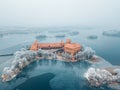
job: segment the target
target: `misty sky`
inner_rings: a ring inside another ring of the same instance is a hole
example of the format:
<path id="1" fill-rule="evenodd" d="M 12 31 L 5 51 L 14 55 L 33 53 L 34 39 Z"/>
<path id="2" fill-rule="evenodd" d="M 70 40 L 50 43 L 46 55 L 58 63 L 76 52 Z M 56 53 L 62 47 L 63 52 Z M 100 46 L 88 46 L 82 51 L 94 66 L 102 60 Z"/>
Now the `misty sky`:
<path id="1" fill-rule="evenodd" d="M 120 0 L 0 0 L 0 26 L 3 25 L 13 25 L 13 26 L 17 25 L 21 25 L 26 26 L 24 25 L 35 26 L 57 26 L 62 25 L 66 26 L 71 25 L 94 25 L 113 26 L 119 26 L 120 24 Z"/>

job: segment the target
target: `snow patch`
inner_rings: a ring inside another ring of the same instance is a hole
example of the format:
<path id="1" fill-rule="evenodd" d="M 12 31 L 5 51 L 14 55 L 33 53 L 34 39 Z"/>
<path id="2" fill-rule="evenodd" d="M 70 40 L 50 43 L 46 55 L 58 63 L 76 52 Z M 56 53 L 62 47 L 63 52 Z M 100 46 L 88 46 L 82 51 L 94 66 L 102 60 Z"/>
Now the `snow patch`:
<path id="1" fill-rule="evenodd" d="M 96 86 L 96 87 L 104 85 L 106 85 L 116 82 L 120 82 L 120 69 L 115 70 L 117 73 L 115 75 L 104 69 L 94 68 L 90 67 L 92 68 L 89 68 L 85 74 L 84 75 L 84 76 L 88 81 L 91 86 Z"/>

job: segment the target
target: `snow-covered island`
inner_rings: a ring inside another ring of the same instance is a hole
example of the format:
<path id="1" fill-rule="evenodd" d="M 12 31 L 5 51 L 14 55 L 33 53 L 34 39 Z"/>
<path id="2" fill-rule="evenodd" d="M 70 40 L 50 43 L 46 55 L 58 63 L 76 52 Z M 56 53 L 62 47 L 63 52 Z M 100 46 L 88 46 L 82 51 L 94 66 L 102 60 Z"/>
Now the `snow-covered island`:
<path id="1" fill-rule="evenodd" d="M 33 62 L 39 60 L 57 60 L 65 62 L 70 62 L 75 63 L 73 62 L 83 61 L 83 60 L 87 62 L 93 64 L 91 65 L 99 66 L 99 64 L 103 64 L 106 63 L 103 61 L 105 61 L 104 59 L 96 55 L 94 50 L 92 48 L 88 47 L 86 47 L 78 43 L 72 43 L 70 39 L 67 39 L 65 43 L 63 41 L 56 43 L 40 43 L 37 41 L 34 42 L 29 49 L 22 48 L 22 49 L 14 53 L 14 58 L 12 62 L 10 67 L 5 67 L 1 76 L 2 77 L 2 81 L 5 82 L 10 81 L 16 77 L 24 68 Z M 120 67 L 114 67 L 114 68 L 108 65 L 105 66 L 107 67 L 103 67 L 100 65 L 100 67 L 92 67 L 88 69 L 84 75 L 85 79 L 86 79 L 90 86 L 99 87 L 99 86 L 108 85 L 116 83 L 120 83 Z"/>
<path id="2" fill-rule="evenodd" d="M 86 73 L 85 72 L 84 76 L 87 80 L 90 85 L 91 86 L 96 87 L 100 87 L 106 85 L 110 87 L 112 85 L 119 85 L 120 83 L 120 67 L 115 67 L 114 65 L 114 67 L 100 68 L 92 68 L 92 67 L 88 69 Z"/>
<path id="3" fill-rule="evenodd" d="M 28 65 L 32 62 L 38 60 L 48 59 L 49 60 L 58 60 L 66 62 L 74 62 L 72 63 L 82 60 L 90 60 L 94 62 L 98 61 L 97 60 L 97 58 L 93 56 L 95 56 L 95 51 L 93 50 L 89 47 L 83 47 L 81 44 L 77 43 L 72 43 L 70 39 L 67 39 L 65 44 L 63 41 L 56 43 L 40 43 L 37 41 L 34 42 L 29 49 L 29 50 L 24 49 L 24 48 L 19 51 L 17 51 L 14 55 L 14 59 L 11 66 L 9 67 L 5 67 L 4 69 L 1 78 L 2 76 L 2 81 L 4 82 L 9 81 L 16 77 L 22 70 L 22 69 Z"/>

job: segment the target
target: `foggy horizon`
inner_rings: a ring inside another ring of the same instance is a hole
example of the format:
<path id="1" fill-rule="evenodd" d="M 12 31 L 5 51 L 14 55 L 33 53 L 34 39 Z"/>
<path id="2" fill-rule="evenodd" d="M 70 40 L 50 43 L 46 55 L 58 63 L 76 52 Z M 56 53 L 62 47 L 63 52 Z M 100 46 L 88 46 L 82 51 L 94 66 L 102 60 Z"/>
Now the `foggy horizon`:
<path id="1" fill-rule="evenodd" d="M 118 0 L 77 0 L 43 0 L 45 1 L 39 0 L 0 0 L 0 26 L 35 26 L 44 27 L 49 26 L 47 27 L 54 26 L 111 26 L 116 27 L 120 25 L 120 11 L 119 13 L 120 7 L 120 1 Z"/>

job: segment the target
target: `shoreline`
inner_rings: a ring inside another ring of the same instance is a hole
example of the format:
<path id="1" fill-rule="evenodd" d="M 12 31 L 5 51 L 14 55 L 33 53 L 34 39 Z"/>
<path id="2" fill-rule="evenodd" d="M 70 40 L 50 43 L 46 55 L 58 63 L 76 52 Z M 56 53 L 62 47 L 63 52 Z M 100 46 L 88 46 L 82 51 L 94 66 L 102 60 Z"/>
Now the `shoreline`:
<path id="1" fill-rule="evenodd" d="M 10 78 L 4 74 L 2 74 L 1 78 L 2 76 L 2 79 L 3 82 L 9 81 L 13 79 L 21 72 L 23 71 L 21 70 L 25 68 L 25 67 L 33 62 L 34 62 L 46 59 L 47 60 L 51 60 L 52 62 L 52 60 L 64 62 L 71 63 L 69 62 L 75 63 L 80 61 L 84 61 L 82 60 L 74 60 L 76 61 L 68 60 L 70 61 L 67 60 L 57 59 L 45 58 L 41 57 L 43 58 L 39 57 L 35 57 L 33 61 L 29 62 L 28 64 L 21 67 L 21 69 L 17 68 L 16 69 L 13 73 L 13 71 L 11 72 L 12 76 L 11 78 Z M 98 59 L 95 57 L 99 57 L 95 55 L 96 56 L 92 57 Z M 90 58 L 89 60 L 91 60 Z M 95 63 L 95 62 L 94 61 L 94 63 Z"/>

